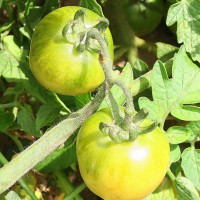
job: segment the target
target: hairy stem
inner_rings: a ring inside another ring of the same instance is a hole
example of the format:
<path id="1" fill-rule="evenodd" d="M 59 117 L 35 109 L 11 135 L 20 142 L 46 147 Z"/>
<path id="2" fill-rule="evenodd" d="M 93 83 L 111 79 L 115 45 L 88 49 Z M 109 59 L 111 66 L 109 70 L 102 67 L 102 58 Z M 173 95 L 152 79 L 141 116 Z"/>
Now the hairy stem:
<path id="1" fill-rule="evenodd" d="M 65 142 L 80 126 L 94 111 L 98 108 L 105 96 L 105 84 L 99 90 L 94 100 L 89 103 L 86 110 L 84 109 L 82 113 L 78 116 L 74 118 L 68 118 L 64 120 L 45 134 L 33 144 L 14 158 L 8 163 L 3 166 L 0 170 L 0 194 L 2 193 L 10 187 L 20 178 L 48 155 Z"/>
<path id="2" fill-rule="evenodd" d="M 23 179 L 19 179 L 18 182 L 19 184 L 26 192 L 31 198 L 33 200 L 38 200 L 38 199 L 35 195 L 33 191 L 32 191 L 28 185 Z M 4 165 L 8 163 L 7 159 L 5 158 L 1 152 L 0 153 L 0 163 Z"/>
<path id="3" fill-rule="evenodd" d="M 88 34 L 95 38 L 99 43 L 100 44 L 103 56 L 103 60 L 102 67 L 104 71 L 106 77 L 107 83 L 108 83 L 110 87 L 114 84 L 117 84 L 123 91 L 126 97 L 126 103 L 125 116 L 123 128 L 124 128 L 127 130 L 131 129 L 130 128 L 130 125 L 131 123 L 134 110 L 135 110 L 134 107 L 132 99 L 132 95 L 130 90 L 126 84 L 119 78 L 113 70 L 112 67 L 112 60 L 109 53 L 107 45 L 105 41 L 97 29 L 93 28 Z"/>

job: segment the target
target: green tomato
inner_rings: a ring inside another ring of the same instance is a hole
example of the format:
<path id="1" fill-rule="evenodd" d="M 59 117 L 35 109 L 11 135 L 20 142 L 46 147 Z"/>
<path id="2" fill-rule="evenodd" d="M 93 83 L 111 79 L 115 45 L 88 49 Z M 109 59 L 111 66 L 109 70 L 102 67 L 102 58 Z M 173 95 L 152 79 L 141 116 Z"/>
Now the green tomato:
<path id="1" fill-rule="evenodd" d="M 52 12 L 43 18 L 39 23 L 36 28 L 32 38 L 30 52 L 30 61 L 31 69 L 34 75 L 39 82 L 46 88 L 57 93 L 68 95 L 74 95 L 86 93 L 94 90 L 103 82 L 105 78 L 104 73 L 99 61 L 99 55 L 98 53 L 86 50 L 81 53 L 75 49 L 73 44 L 66 42 L 62 35 L 62 31 L 65 25 L 73 20 L 75 13 L 82 7 L 70 6 L 66 6 L 58 9 Z M 87 9 L 86 10 L 86 15 L 84 19 L 87 28 L 91 27 L 98 23 L 99 16 L 95 13 Z M 113 58 L 113 42 L 111 34 L 108 28 L 105 33 L 108 44 L 109 51 L 112 58 Z"/>
<path id="2" fill-rule="evenodd" d="M 79 167 L 82 177 L 89 189 L 97 195 L 106 200 L 141 200 L 155 190 L 159 185 L 163 179 L 169 166 L 170 154 L 170 150 L 168 141 L 162 130 L 158 127 L 149 133 L 139 135 L 137 139 L 133 142 L 125 141 L 127 142 L 116 143 L 110 139 L 110 137 L 102 133 L 99 129 L 99 123 L 102 122 L 109 123 L 113 122 L 113 118 L 109 109 L 103 109 L 92 115 L 82 126 L 78 134 L 76 148 Z M 141 126 L 146 126 L 151 124 L 151 121 L 145 120 Z"/>
<path id="3" fill-rule="evenodd" d="M 130 1 L 126 3 L 123 3 L 124 8 L 127 19 L 130 26 L 135 33 L 136 35 L 141 36 L 146 35 L 152 32 L 159 24 L 162 18 L 163 14 L 163 0 L 137 0 L 133 1 Z"/>

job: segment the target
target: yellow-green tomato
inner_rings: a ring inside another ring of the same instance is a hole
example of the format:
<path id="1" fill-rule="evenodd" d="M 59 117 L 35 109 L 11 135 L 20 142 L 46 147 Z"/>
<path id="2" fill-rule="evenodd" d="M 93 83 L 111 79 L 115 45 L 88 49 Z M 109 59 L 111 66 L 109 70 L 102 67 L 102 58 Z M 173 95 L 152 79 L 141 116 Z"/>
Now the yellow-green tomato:
<path id="1" fill-rule="evenodd" d="M 90 117 L 82 126 L 78 134 L 76 147 L 77 151 L 77 157 L 81 175 L 86 184 L 91 191 L 100 197 L 106 200 L 141 200 L 155 190 L 159 185 L 163 179 L 169 166 L 170 154 L 170 150 L 168 141 L 163 131 L 158 127 L 152 131 L 146 134 L 142 134 L 133 142 L 127 142 L 116 143 L 110 139 L 110 137 L 102 133 L 99 129 L 99 122 L 111 123 L 113 120 L 109 109 L 104 109 L 97 112 Z M 142 124 L 143 127 L 151 124 L 151 121 L 145 120 Z"/>
<path id="2" fill-rule="evenodd" d="M 32 71 L 37 80 L 46 88 L 57 93 L 68 95 L 74 95 L 86 93 L 92 91 L 97 87 L 103 82 L 105 78 L 104 73 L 99 61 L 99 54 L 95 52 L 86 50 L 81 53 L 74 48 L 74 44 L 68 42 L 64 39 L 62 35 L 62 31 L 66 24 L 72 22 L 75 14 L 78 10 L 84 8 L 73 6 L 68 6 L 57 9 L 46 16 L 40 21 L 35 30 L 32 38 L 30 52 L 30 63 Z M 97 24 L 100 17 L 92 11 L 85 9 L 86 13 L 84 18 L 85 24 L 87 28 L 91 27 Z M 113 42 L 111 34 L 108 28 L 105 32 L 107 43 L 108 41 L 108 46 L 111 57 L 113 57 Z"/>

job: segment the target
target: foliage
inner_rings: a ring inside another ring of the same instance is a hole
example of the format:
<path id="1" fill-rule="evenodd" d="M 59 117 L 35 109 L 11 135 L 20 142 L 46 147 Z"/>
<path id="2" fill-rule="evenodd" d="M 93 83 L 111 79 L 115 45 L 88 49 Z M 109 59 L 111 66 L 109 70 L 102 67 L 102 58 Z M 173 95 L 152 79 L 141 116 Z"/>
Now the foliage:
<path id="1" fill-rule="evenodd" d="M 95 92 L 72 96 L 60 95 L 47 90 L 37 82 L 30 69 L 29 58 L 31 39 L 37 25 L 47 14 L 58 8 L 71 3 L 63 0 L 26 0 L 22 1 L 14 0 L 0 0 L 1 13 L 0 20 L 0 119 L 0 200 L 27 199 L 45 199 L 50 198 L 67 199 L 72 197 L 77 200 L 88 199 L 78 194 L 85 187 L 77 174 L 78 170 L 75 145 L 77 132 L 82 123 L 95 111 L 109 106 L 115 119 L 115 126 L 122 119 L 116 108 L 122 105 L 133 108 L 139 111 L 143 109 L 148 111 L 148 118 L 155 121 L 166 133 L 170 146 L 170 165 L 165 178 L 157 189 L 144 200 L 166 200 L 170 199 L 193 200 L 199 200 L 200 184 L 199 164 L 200 158 L 200 76 L 200 24 L 199 20 L 200 2 L 195 0 L 165 1 L 165 11 L 159 26 L 143 38 L 139 38 L 134 35 L 134 27 L 130 28 L 120 0 L 110 1 L 81 0 L 76 4 L 94 11 L 102 17 L 106 16 L 109 20 L 111 32 L 116 43 L 114 64 L 110 64 L 108 58 L 104 59 L 115 69 L 112 81 L 107 78 L 107 86 L 98 88 Z M 102 60 L 105 56 L 106 48 L 102 48 L 101 52 Z M 80 187 L 71 180 L 74 175 Z M 48 185 L 56 190 L 48 192 Z M 131 117 L 127 114 L 126 120 L 129 121 Z M 103 69 L 106 62 L 101 62 Z M 120 43 L 115 38 L 121 38 Z M 42 188 L 39 181 L 43 182 Z M 29 174 L 21 178 L 25 173 Z M 105 25 L 104 21 L 99 20 Z"/>

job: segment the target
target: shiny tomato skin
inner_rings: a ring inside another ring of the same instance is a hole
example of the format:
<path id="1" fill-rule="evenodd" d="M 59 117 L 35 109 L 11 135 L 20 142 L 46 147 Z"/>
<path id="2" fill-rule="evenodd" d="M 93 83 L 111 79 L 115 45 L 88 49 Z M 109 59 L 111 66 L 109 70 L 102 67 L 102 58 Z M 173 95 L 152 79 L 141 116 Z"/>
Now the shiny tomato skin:
<path id="1" fill-rule="evenodd" d="M 111 123 L 113 120 L 109 109 L 104 109 L 97 112 L 90 117 L 82 126 L 78 134 L 76 147 L 77 151 L 77 155 L 80 172 L 84 181 L 90 190 L 97 195 L 106 200 L 141 200 L 155 190 L 159 185 L 163 179 L 169 166 L 170 153 L 169 144 L 165 135 L 158 126 L 156 129 L 149 133 L 139 135 L 137 139 L 133 142 L 126 142 L 116 143 L 109 138 L 109 136 L 103 134 L 99 129 L 99 122 Z M 146 126 L 153 122 L 145 120 L 142 125 Z"/>
<path id="2" fill-rule="evenodd" d="M 31 69 L 33 73 L 36 78 L 42 85 L 48 89 L 57 93 L 68 95 L 74 95 L 86 93 L 92 91 L 97 87 L 103 82 L 105 78 L 104 73 L 99 61 L 99 54 L 94 52 L 88 51 L 87 50 L 82 53 L 79 52 L 73 48 L 73 44 L 66 42 L 62 36 L 62 30 L 65 25 L 73 20 L 74 14 L 82 7 L 71 6 L 67 6 L 55 10 L 43 18 L 36 27 L 32 38 L 30 52 L 30 63 Z M 99 16 L 92 11 L 86 9 L 86 15 L 84 19 L 87 27 L 90 27 L 98 23 Z M 111 34 L 108 28 L 105 33 L 108 42 L 108 46 L 111 57 L 113 58 L 113 42 Z"/>
<path id="3" fill-rule="evenodd" d="M 125 13 L 129 24 L 131 28 L 132 28 L 136 35 L 141 36 L 147 35 L 148 34 L 152 32 L 159 24 L 163 16 L 163 11 L 164 7 L 163 0 L 137 0 L 130 2 L 132 1 L 123 2 Z"/>

